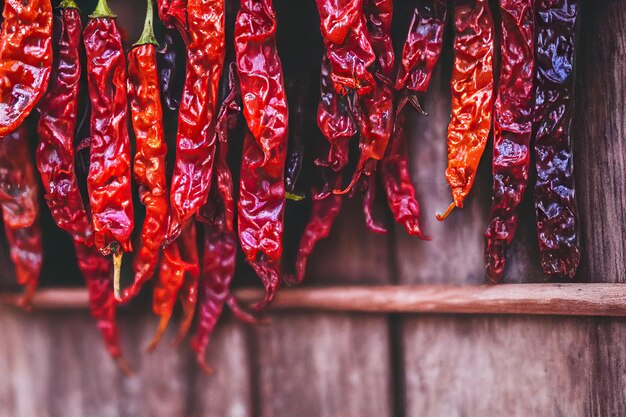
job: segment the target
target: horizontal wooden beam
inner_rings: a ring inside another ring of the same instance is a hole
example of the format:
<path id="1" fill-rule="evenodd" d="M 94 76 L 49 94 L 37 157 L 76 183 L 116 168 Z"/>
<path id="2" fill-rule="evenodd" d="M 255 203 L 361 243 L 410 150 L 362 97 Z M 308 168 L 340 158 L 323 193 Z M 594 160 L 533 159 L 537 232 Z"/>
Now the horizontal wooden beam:
<path id="1" fill-rule="evenodd" d="M 626 284 L 506 284 L 500 285 L 462 286 L 426 285 L 311 287 L 280 290 L 270 310 L 308 310 L 377 313 L 448 313 L 471 314 L 513 314 L 591 316 L 626 316 Z M 87 307 L 87 292 L 83 289 L 41 289 L 33 299 L 33 309 L 79 309 Z M 243 304 L 253 302 L 261 298 L 263 292 L 258 289 L 240 289 L 235 291 L 236 296 Z M 0 301 L 16 305 L 19 297 L 13 294 L 0 295 Z"/>

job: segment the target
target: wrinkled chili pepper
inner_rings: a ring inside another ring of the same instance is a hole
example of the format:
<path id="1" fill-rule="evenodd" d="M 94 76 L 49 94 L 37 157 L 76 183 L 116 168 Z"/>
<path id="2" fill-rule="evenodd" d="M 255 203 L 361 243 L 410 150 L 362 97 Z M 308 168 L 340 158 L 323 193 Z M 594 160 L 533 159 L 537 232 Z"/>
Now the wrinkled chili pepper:
<path id="1" fill-rule="evenodd" d="M 284 87 L 281 62 L 277 52 L 275 39 L 276 23 L 272 0 L 242 0 L 235 27 L 235 47 L 244 114 L 249 130 L 245 136 L 241 169 L 239 212 L 239 237 L 246 259 L 262 280 L 266 291 L 265 297 L 253 307 L 259 310 L 273 299 L 280 282 L 280 267 L 282 252 L 283 221 L 285 200 L 284 171 L 287 148 L 288 107 Z"/>
<path id="2" fill-rule="evenodd" d="M 148 0 L 147 14 L 143 33 L 128 55 L 128 93 L 132 118 L 132 123 L 136 139 L 136 153 L 134 159 L 134 175 L 139 191 L 139 197 L 147 209 L 141 235 L 141 239 L 133 259 L 134 280 L 132 285 L 124 290 L 121 301 L 126 301 L 136 295 L 144 283 L 152 277 L 157 267 L 162 245 L 166 236 L 169 211 L 166 179 L 165 160 L 167 150 L 163 130 L 163 114 L 161 106 L 156 58 L 156 40 L 153 33 L 152 16 L 152 0 Z"/>
<path id="3" fill-rule="evenodd" d="M 330 144 L 330 148 L 326 160 L 320 159 L 316 160 L 317 165 L 330 167 L 336 172 L 340 171 L 348 164 L 349 150 L 349 141 L 356 133 L 356 126 L 349 111 L 348 101 L 347 98 L 340 96 L 334 89 L 331 78 L 332 68 L 327 56 L 325 54 L 322 58 L 321 71 L 320 90 L 321 95 L 317 113 L 317 120 L 318 126 Z"/>
<path id="4" fill-rule="evenodd" d="M 388 205 L 396 221 L 405 227 L 409 234 L 428 240 L 422 233 L 419 224 L 419 204 L 415 196 L 415 188 L 411 180 L 408 158 L 407 140 L 405 130 L 405 105 L 410 102 L 418 111 L 423 113 L 417 98 L 407 91 L 427 92 L 433 70 L 439 58 L 442 48 L 446 11 L 446 3 L 441 0 L 420 0 L 416 5 L 403 49 L 395 85 L 395 89 L 400 91 L 396 107 L 396 117 L 393 132 L 381 165 L 381 177 L 387 196 Z"/>
<path id="5" fill-rule="evenodd" d="M 214 117 L 218 96 L 219 83 L 225 56 L 225 19 L 224 0 L 188 0 L 189 32 L 190 41 L 188 45 L 187 69 L 183 93 L 179 109 L 178 128 L 176 144 L 176 159 L 174 172 L 171 183 L 170 197 L 172 210 L 168 235 L 170 242 L 178 236 L 182 228 L 198 211 L 207 201 L 215 152 Z"/>
<path id="6" fill-rule="evenodd" d="M 573 171 L 573 160 L 571 134 L 571 127 L 574 108 L 574 75 L 576 22 L 579 6 L 577 0 L 542 0 L 537 2 L 536 25 L 537 41 L 536 48 L 535 107 L 534 112 L 535 150 L 537 177 L 535 189 L 535 207 L 541 262 L 544 273 L 551 275 L 556 274 L 574 277 L 580 257 Z"/>
<path id="7" fill-rule="evenodd" d="M 174 88 L 176 72 L 176 63 L 177 53 L 176 46 L 173 35 L 173 30 L 166 30 L 163 39 L 163 46 L 158 52 L 160 56 L 159 69 L 159 77 L 160 81 L 162 98 L 169 110 L 174 111 L 178 109 L 179 101 L 175 96 Z"/>
<path id="8" fill-rule="evenodd" d="M 53 56 L 52 47 L 52 35 L 53 17 L 51 0 L 6 0 L 4 4 L 3 19 L 0 35 L 0 95 L 0 136 L 4 136 L 16 129 L 30 113 L 33 108 L 46 91 L 51 69 Z"/>
<path id="9" fill-rule="evenodd" d="M 451 81 L 452 101 L 452 112 L 448 129 L 448 167 L 445 173 L 454 200 L 443 215 L 437 215 L 438 220 L 444 220 L 456 206 L 462 209 L 464 200 L 470 191 L 474 182 L 478 165 L 487 142 L 491 124 L 493 93 L 493 65 L 494 45 L 493 38 L 494 30 L 492 18 L 487 0 L 462 0 L 455 3 L 455 38 L 454 45 L 455 57 Z"/>
<path id="10" fill-rule="evenodd" d="M 187 35 L 188 27 L 188 0 L 157 0 L 157 10 L 159 18 L 166 28 L 171 29 L 175 26 L 187 44 L 190 41 Z"/>
<path id="11" fill-rule="evenodd" d="M 494 109 L 494 139 L 492 168 L 493 172 L 493 198 L 489 224 L 485 233 L 485 257 L 487 278 L 497 283 L 502 277 L 504 271 L 506 247 L 512 242 L 516 231 L 518 219 L 517 208 L 521 201 L 527 184 L 530 161 L 529 150 L 533 121 L 534 35 L 534 2 L 530 0 L 500 0 L 500 11 L 502 19 L 500 78 Z"/>
<path id="12" fill-rule="evenodd" d="M 10 134 L 3 137 L 0 143 L 0 202 L 6 235 L 10 250 L 10 255 L 14 265 L 18 284 L 24 286 L 25 290 L 20 300 L 20 306 L 28 307 L 38 285 L 43 260 L 42 235 L 39 220 L 39 192 L 33 164 L 28 144 L 28 129 L 22 126 Z"/>
<path id="13" fill-rule="evenodd" d="M 205 351 L 212 333 L 225 303 L 228 303 L 232 311 L 239 319 L 250 323 L 255 322 L 254 318 L 240 309 L 230 291 L 230 285 L 234 276 L 236 261 L 236 239 L 234 229 L 234 217 L 233 178 L 227 163 L 228 145 L 228 130 L 235 127 L 241 107 L 237 100 L 239 94 L 235 65 L 231 63 L 228 75 L 228 92 L 221 105 L 216 124 L 217 148 L 214 182 L 208 202 L 201 211 L 201 219 L 204 224 L 203 266 L 199 286 L 199 304 L 197 329 L 191 344 L 196 356 L 197 363 L 207 372 L 211 371 L 205 360 Z"/>
<path id="14" fill-rule="evenodd" d="M 362 11 L 363 0 L 316 0 L 317 5 L 320 16 L 320 28 L 327 54 L 332 66 L 331 78 L 337 91 L 343 95 L 350 91 L 355 91 L 359 94 L 365 94 L 371 92 L 374 84 L 374 79 L 368 69 L 375 60 L 375 56 L 366 33 L 366 23 Z"/>
<path id="15" fill-rule="evenodd" d="M 75 3 L 70 0 L 64 0 L 61 5 L 58 39 L 56 41 L 58 52 L 55 59 L 51 81 L 47 92 L 38 104 L 40 115 L 38 125 L 39 144 L 37 150 L 37 162 L 45 192 L 45 198 L 56 224 L 73 238 L 79 267 L 87 283 L 91 313 L 98 323 L 108 350 L 123 371 L 129 373 L 130 369 L 122 357 L 116 323 L 110 262 L 98 252 L 94 246 L 94 235 L 92 225 L 82 199 L 77 177 L 73 144 L 76 125 L 81 68 L 79 51 L 82 27 L 79 12 Z"/>
<path id="16" fill-rule="evenodd" d="M 446 16 L 446 0 L 418 0 L 415 7 L 399 63 L 395 85 L 395 89 L 399 91 L 405 89 L 417 92 L 426 92 L 435 66 L 439 58 L 442 48 Z"/>
<path id="17" fill-rule="evenodd" d="M 130 145 L 126 117 L 127 96 L 125 56 L 119 31 L 114 20 L 115 16 L 109 8 L 105 0 L 99 0 L 96 8 L 92 14 L 83 34 L 87 61 L 87 77 L 91 104 L 90 141 L 90 167 L 87 181 L 94 229 L 96 247 L 105 255 L 112 253 L 119 264 L 121 258 L 121 250 L 131 251 L 130 239 L 133 226 L 133 207 L 132 203 L 130 161 Z"/>

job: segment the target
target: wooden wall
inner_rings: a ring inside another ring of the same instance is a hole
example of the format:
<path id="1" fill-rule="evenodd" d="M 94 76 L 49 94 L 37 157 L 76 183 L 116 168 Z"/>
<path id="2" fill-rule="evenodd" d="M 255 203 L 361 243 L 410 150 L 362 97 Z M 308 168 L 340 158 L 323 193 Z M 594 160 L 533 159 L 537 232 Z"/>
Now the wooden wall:
<path id="1" fill-rule="evenodd" d="M 143 352 L 157 321 L 144 309 L 126 309 L 120 316 L 124 348 L 138 373 L 130 379 L 119 373 L 105 353 L 96 330 L 86 312 L 39 312 L 28 314 L 0 306 L 0 416 L 92 416 L 348 417 L 599 416 L 626 416 L 626 320 L 607 318 L 435 315 L 394 316 L 332 313 L 284 313 L 272 315 L 272 325 L 249 328 L 228 317 L 219 325 L 208 355 L 216 372 L 208 378 L 198 370 L 187 347 L 176 348 L 164 343 L 152 355 Z M 490 167 L 486 157 L 473 193 L 465 209 L 456 211 L 446 222 L 438 223 L 433 215 L 447 206 L 451 198 L 443 176 L 445 165 L 445 135 L 449 111 L 449 80 L 451 56 L 444 56 L 424 105 L 430 116 L 412 118 L 412 169 L 424 215 L 424 229 L 434 239 L 427 243 L 407 237 L 400 228 L 391 226 L 387 236 L 366 233 L 357 202 L 347 203 L 329 240 L 320 245 L 311 262 L 308 285 L 411 283 L 479 284 L 483 282 L 482 239 L 490 197 Z M 598 282 L 626 282 L 626 196 L 624 179 L 626 163 L 624 102 L 626 98 L 626 3 L 619 0 L 583 1 L 577 80 L 577 108 L 574 135 L 576 146 L 576 173 L 584 260 L 576 280 Z M 544 280 L 538 264 L 532 207 L 527 201 L 516 241 L 512 247 L 505 282 L 534 282 Z M 109 1 L 118 8 L 122 1 Z"/>

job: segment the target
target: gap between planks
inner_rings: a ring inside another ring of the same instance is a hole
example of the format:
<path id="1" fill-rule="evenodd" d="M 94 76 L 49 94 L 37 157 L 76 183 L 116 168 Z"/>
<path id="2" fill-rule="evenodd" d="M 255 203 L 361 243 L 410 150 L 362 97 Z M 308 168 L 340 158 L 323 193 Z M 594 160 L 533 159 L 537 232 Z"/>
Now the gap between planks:
<path id="1" fill-rule="evenodd" d="M 333 287 L 310 287 L 281 290 L 269 310 L 309 310 L 377 313 L 439 313 L 557 315 L 584 316 L 626 316 L 626 284 L 505 284 L 472 286 L 430 285 L 341 286 Z M 41 289 L 33 299 L 33 308 L 38 310 L 57 309 L 87 309 L 88 298 L 86 288 L 69 289 Z M 250 288 L 235 290 L 235 295 L 242 303 L 250 303 L 261 298 L 263 290 Z M 19 294 L 0 294 L 0 302 L 17 306 Z"/>

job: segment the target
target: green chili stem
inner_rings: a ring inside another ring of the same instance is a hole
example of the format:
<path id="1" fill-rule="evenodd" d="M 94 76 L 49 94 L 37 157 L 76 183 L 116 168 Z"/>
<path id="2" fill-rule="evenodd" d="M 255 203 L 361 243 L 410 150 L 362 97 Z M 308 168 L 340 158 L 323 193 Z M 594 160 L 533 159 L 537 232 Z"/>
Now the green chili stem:
<path id="1" fill-rule="evenodd" d="M 107 0 L 99 0 L 96 7 L 92 14 L 89 15 L 90 18 L 115 18 L 117 15 L 110 9 L 108 5 Z"/>
<path id="2" fill-rule="evenodd" d="M 63 9 L 78 9 L 78 7 L 75 1 L 73 0 L 62 0 L 59 7 Z"/>
<path id="3" fill-rule="evenodd" d="M 153 23 L 153 0 L 147 0 L 147 8 L 144 26 L 142 33 L 139 39 L 133 46 L 137 46 L 147 44 L 152 44 L 158 46 L 158 43 L 154 34 Z"/>

